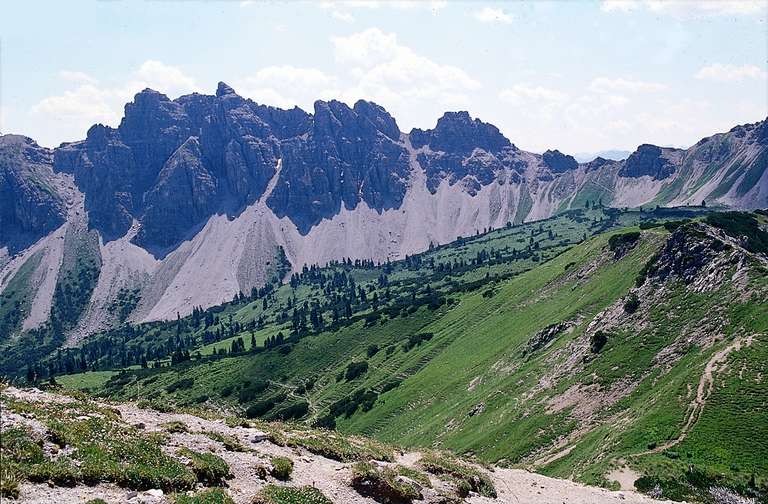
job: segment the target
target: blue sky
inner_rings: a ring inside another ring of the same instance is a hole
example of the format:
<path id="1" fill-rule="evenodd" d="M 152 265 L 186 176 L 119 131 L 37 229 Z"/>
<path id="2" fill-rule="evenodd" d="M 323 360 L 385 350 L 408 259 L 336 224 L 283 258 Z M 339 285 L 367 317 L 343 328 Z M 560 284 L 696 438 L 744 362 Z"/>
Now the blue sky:
<path id="1" fill-rule="evenodd" d="M 0 20 L 2 133 L 23 133 L 48 146 L 83 138 L 88 127 L 95 122 L 118 125 L 124 103 L 143 87 L 153 87 L 174 97 L 194 91 L 213 93 L 218 81 L 226 81 L 239 93 L 260 102 L 283 107 L 297 105 L 311 111 L 315 99 L 372 100 L 389 109 L 402 129 L 432 127 L 445 110 L 468 110 L 473 116 L 496 125 L 519 147 L 536 151 L 554 148 L 573 153 L 612 149 L 633 149 L 640 143 L 687 146 L 708 135 L 742 123 L 764 119 L 768 114 L 766 0 L 697 1 L 613 0 L 541 2 L 351 1 L 322 2 L 280 1 L 155 1 L 6 2 Z"/>

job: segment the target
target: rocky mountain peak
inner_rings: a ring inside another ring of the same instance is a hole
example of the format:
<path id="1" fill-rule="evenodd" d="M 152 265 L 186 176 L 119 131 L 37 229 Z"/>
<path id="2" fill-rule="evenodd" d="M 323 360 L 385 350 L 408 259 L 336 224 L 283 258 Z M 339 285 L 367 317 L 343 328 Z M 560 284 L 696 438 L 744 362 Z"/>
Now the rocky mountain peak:
<path id="1" fill-rule="evenodd" d="M 352 108 L 339 101 L 315 101 L 311 125 L 305 138 L 292 138 L 281 144 L 282 158 L 282 171 L 268 203 L 278 216 L 288 216 L 304 235 L 322 219 L 337 214 L 342 204 L 348 209 L 354 209 L 363 200 L 369 207 L 379 211 L 400 206 L 405 193 L 405 185 L 408 175 L 408 156 L 403 146 L 398 143 L 399 131 L 394 120 L 383 108 L 371 103 L 359 102 Z"/>
<path id="2" fill-rule="evenodd" d="M 644 176 L 649 176 L 657 180 L 665 179 L 673 174 L 675 170 L 675 166 L 663 155 L 663 148 L 649 144 L 641 144 L 626 160 L 623 166 L 619 172 L 619 175 L 627 177 L 636 178 Z"/>
<path id="3" fill-rule="evenodd" d="M 25 161 L 32 163 L 49 163 L 52 158 L 52 152 L 48 149 L 40 146 L 32 139 L 23 135 L 9 134 L 4 135 L 0 135 L 0 150 L 4 150 L 13 151 Z M 8 168 L 12 168 L 11 164 Z"/>
<path id="4" fill-rule="evenodd" d="M 463 111 L 457 112 L 447 112 L 438 120 L 435 129 L 429 130 L 413 129 L 410 134 L 411 141 L 414 147 L 418 148 L 428 144 L 433 151 L 456 152 L 464 154 L 469 154 L 476 148 L 495 153 L 512 146 L 511 142 L 493 125 L 477 119 L 472 119 L 468 112 Z"/>
<path id="5" fill-rule="evenodd" d="M 542 158 L 545 164 L 555 173 L 563 173 L 570 170 L 574 170 L 578 168 L 578 163 L 573 156 L 564 154 L 556 149 L 554 150 L 548 150 L 543 153 Z"/>
<path id="6" fill-rule="evenodd" d="M 354 112 L 370 121 L 377 130 L 394 140 L 399 140 L 400 135 L 400 131 L 395 119 L 382 107 L 372 102 L 362 100 L 358 100 L 353 107 Z"/>
<path id="7" fill-rule="evenodd" d="M 225 83 L 220 81 L 217 86 L 216 97 L 221 97 L 227 95 L 236 95 L 235 91 L 232 87 Z"/>
<path id="8" fill-rule="evenodd" d="M 1 135 L 0 140 L 0 247 L 9 246 L 9 250 L 14 251 L 25 247 L 63 224 L 66 216 L 66 204 L 55 188 L 54 175 L 51 168 L 52 160 L 52 151 L 39 145 L 30 138 L 19 135 Z"/>

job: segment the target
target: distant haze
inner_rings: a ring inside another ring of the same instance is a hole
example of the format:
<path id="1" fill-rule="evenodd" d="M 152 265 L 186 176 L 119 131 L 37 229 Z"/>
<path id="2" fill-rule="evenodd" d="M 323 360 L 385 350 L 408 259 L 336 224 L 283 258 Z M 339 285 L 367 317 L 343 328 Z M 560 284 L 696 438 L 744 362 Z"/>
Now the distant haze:
<path id="1" fill-rule="evenodd" d="M 590 153 L 584 152 L 573 154 L 573 156 L 578 162 L 583 163 L 591 161 L 598 157 L 613 160 L 622 160 L 627 158 L 631 153 L 630 151 L 611 149 L 613 150 L 606 150 Z"/>

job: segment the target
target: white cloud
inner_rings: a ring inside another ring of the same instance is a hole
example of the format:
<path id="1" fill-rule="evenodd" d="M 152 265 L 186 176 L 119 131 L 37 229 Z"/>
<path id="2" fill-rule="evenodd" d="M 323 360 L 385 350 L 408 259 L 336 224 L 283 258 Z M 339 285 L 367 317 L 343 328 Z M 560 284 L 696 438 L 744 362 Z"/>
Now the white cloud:
<path id="1" fill-rule="evenodd" d="M 626 13 L 645 10 L 655 14 L 667 14 L 681 17 L 694 16 L 740 15 L 765 14 L 768 9 L 768 4 L 763 0 L 602 0 L 601 9 L 606 12 L 619 12 Z"/>
<path id="2" fill-rule="evenodd" d="M 66 70 L 59 73 L 61 79 L 71 83 L 74 87 L 66 90 L 59 94 L 43 98 L 31 108 L 32 117 L 36 120 L 45 122 L 51 126 L 40 135 L 40 142 L 45 145 L 52 145 L 61 141 L 75 140 L 83 137 L 87 129 L 94 123 L 101 123 L 115 126 L 119 123 L 125 103 L 130 101 L 137 92 L 149 87 L 174 97 L 182 94 L 200 90 L 194 79 L 190 77 L 178 68 L 153 60 L 148 60 L 138 67 L 131 75 L 127 83 L 113 86 L 101 84 L 98 80 L 83 72 Z"/>
<path id="3" fill-rule="evenodd" d="M 385 107 L 405 129 L 415 125 L 424 126 L 423 117 L 437 118 L 446 110 L 468 107 L 471 103 L 470 95 L 481 87 L 480 83 L 458 67 L 438 63 L 401 44 L 394 33 L 387 33 L 375 27 L 348 36 L 331 38 L 336 64 L 335 72 L 325 72 L 312 68 L 300 68 L 287 65 L 266 67 L 234 84 L 238 92 L 259 102 L 289 108 L 296 105 L 311 111 L 314 99 L 340 99 L 350 104 L 359 99 L 371 100 Z"/>
<path id="4" fill-rule="evenodd" d="M 177 67 L 166 65 L 159 61 L 149 60 L 143 63 L 135 74 L 138 80 L 148 83 L 148 86 L 167 94 L 173 94 L 193 91 L 199 89 L 194 79 L 186 74 Z"/>
<path id="5" fill-rule="evenodd" d="M 504 89 L 499 93 L 499 98 L 508 103 L 518 106 L 530 101 L 549 103 L 562 103 L 568 100 L 568 96 L 566 93 L 553 89 L 546 88 L 541 86 L 531 86 L 524 84 L 517 84 L 510 88 Z"/>
<path id="6" fill-rule="evenodd" d="M 103 90 L 92 84 L 88 83 L 81 85 L 74 89 L 66 91 L 62 94 L 44 98 L 31 109 L 33 113 L 49 115 L 52 119 L 67 120 L 75 120 L 82 123 L 89 124 L 93 122 L 105 122 L 114 123 L 115 111 L 109 104 L 112 93 L 107 90 Z"/>
<path id="7" fill-rule="evenodd" d="M 467 93 L 479 89 L 481 84 L 458 67 L 438 63 L 399 43 L 396 34 L 383 32 L 375 27 L 346 37 L 332 37 L 336 60 L 340 65 L 346 65 L 352 85 L 343 90 L 342 98 L 351 101 L 362 98 L 373 100 L 397 112 L 401 110 L 407 122 L 415 119 L 412 110 L 429 101 L 429 107 L 441 106 L 447 109 L 465 105 L 469 101 Z"/>
<path id="8" fill-rule="evenodd" d="M 237 92 L 258 102 L 284 108 L 291 108 L 296 105 L 308 110 L 312 109 L 313 102 L 318 99 L 327 99 L 337 98 L 341 92 L 335 77 L 313 68 L 299 68 L 288 65 L 264 67 L 252 75 L 234 83 Z"/>
<path id="9" fill-rule="evenodd" d="M 385 33 L 377 28 L 372 28 L 346 37 L 332 37 L 331 41 L 334 47 L 335 60 L 342 64 L 351 64 L 366 67 L 372 67 L 384 61 L 390 60 L 411 51 L 399 45 L 396 33 Z"/>
<path id="10" fill-rule="evenodd" d="M 739 66 L 735 65 L 714 63 L 703 67 L 695 74 L 695 79 L 723 82 L 732 82 L 741 81 L 749 79 L 765 80 L 768 73 L 766 70 L 754 65 L 747 64 Z"/>
<path id="11" fill-rule="evenodd" d="M 479 21 L 485 23 L 497 23 L 510 24 L 513 18 L 512 15 L 505 13 L 502 9 L 494 8 L 486 6 L 482 9 L 474 12 L 473 16 Z"/>
<path id="12" fill-rule="evenodd" d="M 620 78 L 613 79 L 605 77 L 597 77 L 589 84 L 589 90 L 598 93 L 625 92 L 639 93 L 644 92 L 656 92 L 665 90 L 666 86 L 659 83 L 650 82 Z"/>

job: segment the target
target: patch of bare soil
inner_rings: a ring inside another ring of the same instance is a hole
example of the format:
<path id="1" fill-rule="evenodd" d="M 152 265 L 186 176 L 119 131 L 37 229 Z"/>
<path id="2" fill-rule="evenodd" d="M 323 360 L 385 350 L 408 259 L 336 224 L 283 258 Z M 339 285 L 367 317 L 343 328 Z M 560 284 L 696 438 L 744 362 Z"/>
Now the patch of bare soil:
<path id="1" fill-rule="evenodd" d="M 630 468 L 625 466 L 614 469 L 605 476 L 610 481 L 615 481 L 619 483 L 621 490 L 629 491 L 634 490 L 634 482 L 642 476 Z"/>

